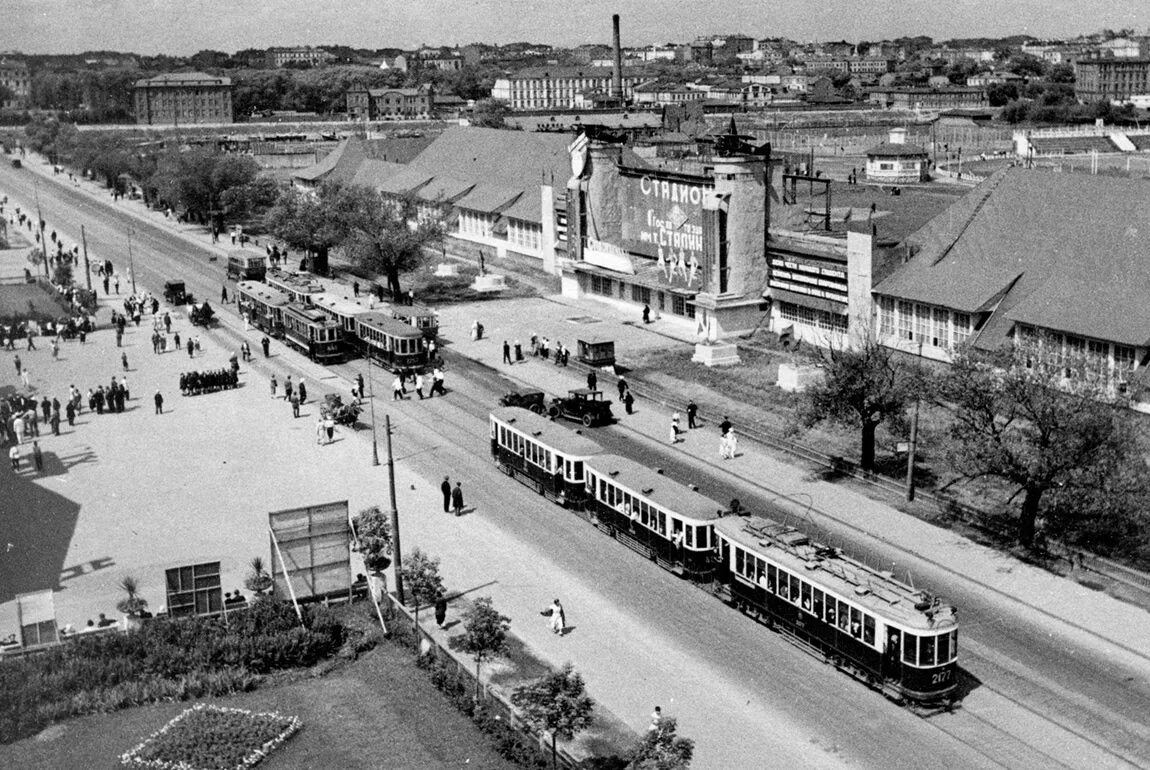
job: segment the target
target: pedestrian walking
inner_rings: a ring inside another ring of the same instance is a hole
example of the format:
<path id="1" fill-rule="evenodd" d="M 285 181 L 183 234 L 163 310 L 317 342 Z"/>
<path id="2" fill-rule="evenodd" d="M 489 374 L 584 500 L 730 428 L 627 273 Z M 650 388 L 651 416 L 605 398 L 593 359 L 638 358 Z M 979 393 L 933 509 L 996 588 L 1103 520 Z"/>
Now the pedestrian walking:
<path id="1" fill-rule="evenodd" d="M 330 443 L 334 440 L 335 423 L 334 419 L 330 411 L 324 419 L 324 428 L 326 436 L 326 443 Z"/>
<path id="2" fill-rule="evenodd" d="M 30 379 L 30 370 L 26 367 L 21 370 L 21 376 L 20 374 L 25 390 L 31 390 Z"/>
<path id="3" fill-rule="evenodd" d="M 199 335 L 195 335 L 194 340 L 194 349 L 197 353 L 201 351 L 201 346 L 200 339 Z"/>
<path id="4" fill-rule="evenodd" d="M 171 329 L 172 321 L 171 316 L 169 312 L 165 312 L 163 320 L 165 327 L 165 332 L 169 334 L 171 333 Z"/>
<path id="5" fill-rule="evenodd" d="M 59 347 L 58 341 L 54 339 L 51 343 L 51 353 L 53 359 L 58 359 Z"/>
<path id="6" fill-rule="evenodd" d="M 623 400 L 625 391 L 628 389 L 628 384 L 623 376 L 620 376 L 617 382 L 617 388 L 620 400 Z"/>
<path id="7" fill-rule="evenodd" d="M 503 359 L 503 363 L 504 363 L 509 365 L 513 363 L 511 357 L 511 347 L 508 341 L 504 340 L 502 345 Z"/>
<path id="8" fill-rule="evenodd" d="M 723 421 L 720 424 L 719 429 L 720 427 L 721 436 L 725 437 L 732 427 L 732 424 L 728 416 L 724 415 Z"/>
<path id="9" fill-rule="evenodd" d="M 597 376 L 594 370 L 590 370 L 587 375 L 587 386 L 589 390 L 594 391 L 596 390 L 597 382 Z"/>
<path id="10" fill-rule="evenodd" d="M 323 443 L 323 439 L 325 435 L 324 418 L 322 414 L 320 414 L 317 419 L 316 426 L 316 445 Z"/>
<path id="11" fill-rule="evenodd" d="M 421 401 L 424 399 L 423 389 L 425 384 L 423 374 L 420 372 L 415 375 L 415 386 L 414 384 L 415 391 Z"/>
<path id="12" fill-rule="evenodd" d="M 115 294 L 119 295 L 120 281 L 118 274 L 114 279 L 114 286 Z"/>
<path id="13" fill-rule="evenodd" d="M 17 376 L 20 376 L 22 372 L 22 363 L 20 358 L 18 354 L 14 358 L 14 363 L 16 371 Z"/>
<path id="14" fill-rule="evenodd" d="M 651 313 L 649 305 L 645 304 L 642 310 L 642 320 L 644 324 L 650 324 L 650 313 Z"/>
<path id="15" fill-rule="evenodd" d="M 174 346 L 174 350 L 177 351 L 181 348 L 181 340 L 180 335 L 177 331 L 173 336 Z"/>
<path id="16" fill-rule="evenodd" d="M 403 391 L 402 382 L 398 376 L 393 379 L 392 385 L 393 395 L 393 400 L 403 400 Z"/>
<path id="17" fill-rule="evenodd" d="M 674 413 L 671 420 L 670 437 L 670 442 L 672 445 L 677 444 L 680 440 L 679 436 L 680 432 L 680 428 L 679 424 L 680 416 L 678 413 Z"/>
<path id="18" fill-rule="evenodd" d="M 520 362 L 524 361 L 524 357 L 520 340 L 516 339 L 514 343 L 515 362 Z"/>
<path id="19" fill-rule="evenodd" d="M 74 401 L 69 401 L 65 407 L 65 414 L 70 427 L 74 427 L 75 424 L 76 408 Z"/>
<path id="20" fill-rule="evenodd" d="M 451 501 L 455 516 L 458 517 L 462 515 L 464 507 L 463 493 L 461 487 L 461 482 L 457 482 L 451 493 Z"/>
<path id="21" fill-rule="evenodd" d="M 20 470 L 20 451 L 18 445 L 13 445 L 9 452 L 11 462 L 11 466 L 14 471 L 19 472 Z"/>
<path id="22" fill-rule="evenodd" d="M 121 356 L 122 367 L 125 372 L 129 370 L 128 358 L 125 351 Z"/>
<path id="23" fill-rule="evenodd" d="M 722 459 L 734 459 L 737 452 L 737 437 L 735 432 L 732 427 L 720 440 L 720 455 Z"/>
<path id="24" fill-rule="evenodd" d="M 301 378 L 299 382 L 297 387 L 299 402 L 301 405 L 305 403 L 307 399 L 307 392 L 305 384 L 303 379 Z"/>
<path id="25" fill-rule="evenodd" d="M 158 390 L 154 396 L 155 414 L 159 415 L 163 414 L 163 406 L 164 400 L 162 395 Z"/>
<path id="26" fill-rule="evenodd" d="M 439 596 L 436 600 L 434 606 L 434 614 L 437 627 L 443 628 L 446 617 L 447 607 L 447 599 L 443 596 Z"/>
<path id="27" fill-rule="evenodd" d="M 291 400 L 293 393 L 293 386 L 290 373 L 286 378 L 284 385 L 285 400 Z"/>
<path id="28" fill-rule="evenodd" d="M 544 610 L 541 614 L 549 618 L 550 625 L 552 632 L 561 636 L 566 632 L 565 612 L 559 599 L 555 598 L 551 606 Z"/>
<path id="29" fill-rule="evenodd" d="M 633 410 L 634 396 L 629 388 L 625 390 L 623 401 L 625 408 L 626 414 L 631 415 L 633 414 Z"/>
<path id="30" fill-rule="evenodd" d="M 298 418 L 300 415 L 299 407 L 300 405 L 299 399 L 297 394 L 293 393 L 290 397 L 290 401 L 292 409 L 293 414 L 293 418 Z"/>
<path id="31" fill-rule="evenodd" d="M 186 343 L 186 348 L 189 358 L 194 358 L 194 353 L 195 345 L 193 339 L 189 338 Z"/>
<path id="32" fill-rule="evenodd" d="M 33 441 L 32 448 L 32 453 L 34 464 L 35 471 L 43 471 L 43 457 L 42 452 L 37 441 Z"/>
<path id="33" fill-rule="evenodd" d="M 356 383 L 357 393 L 359 398 L 364 398 L 364 379 L 361 373 L 357 373 L 356 378 Z M 400 383 L 399 389 L 402 391 L 402 383 Z"/>
<path id="34" fill-rule="evenodd" d="M 264 357 L 269 357 L 270 343 L 269 339 L 266 335 L 261 338 L 261 344 L 263 351 Z"/>
<path id="35" fill-rule="evenodd" d="M 60 413 L 58 410 L 52 412 L 49 422 L 53 435 L 60 436 Z"/>
<path id="36" fill-rule="evenodd" d="M 227 304 L 228 300 L 228 297 L 226 284 L 222 286 L 221 293 L 221 303 Z"/>
<path id="37" fill-rule="evenodd" d="M 34 343 L 34 338 L 35 334 L 31 326 L 28 326 L 26 332 L 27 351 L 31 351 L 37 349 Z"/>
<path id="38" fill-rule="evenodd" d="M 444 512 L 450 512 L 452 489 L 449 478 L 446 474 L 440 487 L 443 497 L 443 506 Z"/>
<path id="39" fill-rule="evenodd" d="M 271 397 L 275 398 L 277 394 L 278 382 L 274 374 L 270 378 L 270 389 Z"/>
<path id="40" fill-rule="evenodd" d="M 123 330 L 121 328 L 117 328 L 116 333 L 116 341 L 117 347 L 122 347 Z"/>
<path id="41" fill-rule="evenodd" d="M 688 425 L 688 429 L 695 429 L 697 426 L 696 419 L 698 408 L 696 403 L 691 399 L 687 405 L 686 410 Z"/>

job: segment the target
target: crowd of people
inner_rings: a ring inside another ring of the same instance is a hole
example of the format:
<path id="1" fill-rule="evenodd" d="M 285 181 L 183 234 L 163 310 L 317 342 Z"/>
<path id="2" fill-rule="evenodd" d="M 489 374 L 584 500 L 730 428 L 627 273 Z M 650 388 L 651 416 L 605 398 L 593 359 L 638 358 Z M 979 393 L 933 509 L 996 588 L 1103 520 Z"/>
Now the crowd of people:
<path id="1" fill-rule="evenodd" d="M 184 396 L 215 392 L 226 389 L 234 389 L 238 384 L 238 372 L 237 368 L 229 368 L 204 371 L 193 371 L 179 374 L 179 389 Z"/>

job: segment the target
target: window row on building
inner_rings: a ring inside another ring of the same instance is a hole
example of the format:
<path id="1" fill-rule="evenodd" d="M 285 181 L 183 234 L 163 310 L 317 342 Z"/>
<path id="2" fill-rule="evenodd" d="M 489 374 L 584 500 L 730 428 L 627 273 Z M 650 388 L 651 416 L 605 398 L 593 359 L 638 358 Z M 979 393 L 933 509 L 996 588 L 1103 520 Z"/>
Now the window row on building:
<path id="1" fill-rule="evenodd" d="M 880 296 L 875 303 L 879 339 L 894 339 L 915 343 L 945 351 L 953 351 L 968 341 L 972 330 L 972 319 L 969 314 L 956 312 L 949 309 Z"/>
<path id="2" fill-rule="evenodd" d="M 647 286 L 592 273 L 580 275 L 580 281 L 584 292 L 594 295 L 646 304 L 661 313 L 669 313 L 676 316 L 693 319 L 696 313 L 695 304 L 685 296 L 676 293 L 653 290 Z"/>
<path id="3" fill-rule="evenodd" d="M 1020 324 L 1015 328 L 1014 341 L 1016 357 L 1028 368 L 1054 374 L 1071 383 L 1078 381 L 1102 387 L 1117 386 L 1119 390 L 1129 379 L 1137 365 L 1136 352 L 1134 348 Z"/>
<path id="4" fill-rule="evenodd" d="M 837 313 L 784 301 L 779 303 L 779 316 L 784 322 L 803 325 L 821 332 L 841 334 L 846 334 L 848 330 L 848 317 L 845 313 Z"/>

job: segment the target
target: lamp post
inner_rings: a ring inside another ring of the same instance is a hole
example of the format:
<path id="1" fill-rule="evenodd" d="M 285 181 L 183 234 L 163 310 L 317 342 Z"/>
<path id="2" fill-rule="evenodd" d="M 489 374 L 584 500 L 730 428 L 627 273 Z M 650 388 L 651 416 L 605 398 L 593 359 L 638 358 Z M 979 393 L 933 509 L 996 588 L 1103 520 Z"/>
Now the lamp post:
<path id="1" fill-rule="evenodd" d="M 46 248 L 45 227 L 45 222 L 42 216 L 38 192 L 39 191 L 38 179 L 35 186 L 35 195 L 37 211 L 38 226 L 40 237 L 40 241 L 45 278 L 50 280 L 48 265 L 48 256 Z"/>
<path id="2" fill-rule="evenodd" d="M 915 490 L 914 467 L 917 444 L 920 398 L 916 393 L 915 405 L 912 418 L 910 438 L 908 448 L 906 479 L 906 499 L 909 503 L 915 500 Z M 922 348 L 922 341 L 920 340 L 918 346 L 918 357 L 921 364 Z"/>
<path id="3" fill-rule="evenodd" d="M 393 549 L 395 573 L 395 591 L 397 600 L 401 605 L 405 604 L 404 589 L 402 574 L 402 564 L 399 522 L 396 499 L 395 477 L 391 438 L 390 415 L 385 415 L 385 428 L 387 443 L 387 459 L 390 499 L 390 514 L 393 544 Z"/>
<path id="4" fill-rule="evenodd" d="M 372 433 L 372 466 L 380 466 L 378 450 L 374 404 L 373 378 L 370 351 L 366 356 L 367 360 L 370 408 Z"/>
<path id="5" fill-rule="evenodd" d="M 130 228 L 129 229 L 127 237 L 129 260 L 130 260 L 129 275 L 131 282 L 133 295 L 136 295 L 136 284 L 134 270 L 134 261 L 131 243 L 131 236 L 134 229 Z"/>

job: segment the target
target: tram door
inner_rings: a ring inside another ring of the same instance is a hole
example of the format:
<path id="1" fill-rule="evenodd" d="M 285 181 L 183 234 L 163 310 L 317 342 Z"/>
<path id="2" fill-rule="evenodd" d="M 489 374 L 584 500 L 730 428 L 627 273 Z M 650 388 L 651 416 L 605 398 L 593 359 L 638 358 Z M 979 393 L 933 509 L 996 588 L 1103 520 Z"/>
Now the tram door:
<path id="1" fill-rule="evenodd" d="M 901 679 L 901 635 L 898 630 L 888 627 L 883 669 L 883 674 L 885 678 L 899 680 Z"/>

